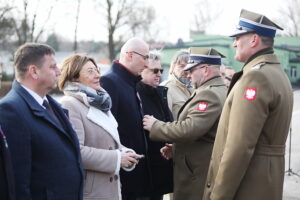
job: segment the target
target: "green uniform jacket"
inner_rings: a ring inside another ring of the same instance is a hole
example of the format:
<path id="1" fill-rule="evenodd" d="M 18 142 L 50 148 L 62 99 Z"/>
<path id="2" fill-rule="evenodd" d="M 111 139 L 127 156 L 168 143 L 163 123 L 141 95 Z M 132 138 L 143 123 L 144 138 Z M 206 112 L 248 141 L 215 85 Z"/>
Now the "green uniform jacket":
<path id="1" fill-rule="evenodd" d="M 204 192 L 204 200 L 271 200 L 281 200 L 284 177 L 284 161 L 285 144 L 289 129 L 292 112 L 293 102 L 293 95 L 290 83 L 275 54 L 266 54 L 258 56 L 243 67 L 243 74 L 233 87 L 226 101 L 221 115 L 206 184 L 206 188 Z"/>
<path id="2" fill-rule="evenodd" d="M 174 74 L 171 74 L 169 78 L 165 81 L 160 84 L 162 86 L 168 87 L 168 94 L 167 92 L 168 104 L 169 108 L 171 111 L 173 115 L 174 120 L 177 120 L 179 108 L 180 109 L 184 103 L 188 100 L 191 95 L 193 90 L 192 88 L 188 88 L 175 77 Z"/>
<path id="3" fill-rule="evenodd" d="M 214 140 L 221 111 L 225 101 L 227 89 L 221 77 L 214 77 L 195 90 L 191 97 L 182 107 L 179 111 L 179 117 L 177 121 L 166 123 L 159 121 L 155 122 L 150 132 L 150 138 L 154 140 L 167 141 L 175 142 L 174 147 L 173 157 L 174 165 L 174 200 L 197 200 L 202 197 L 206 178 Z"/>

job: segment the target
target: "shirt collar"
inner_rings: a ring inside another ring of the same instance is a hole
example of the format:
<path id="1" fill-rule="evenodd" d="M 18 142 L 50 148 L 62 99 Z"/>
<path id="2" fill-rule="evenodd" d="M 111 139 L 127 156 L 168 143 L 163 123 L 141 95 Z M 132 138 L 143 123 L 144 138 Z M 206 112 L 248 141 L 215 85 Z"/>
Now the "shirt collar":
<path id="1" fill-rule="evenodd" d="M 44 100 L 48 101 L 47 97 L 45 95 L 43 98 L 38 95 L 37 93 L 32 90 L 21 84 L 20 85 L 36 100 L 43 108 L 47 109 L 43 106 L 43 104 Z"/>

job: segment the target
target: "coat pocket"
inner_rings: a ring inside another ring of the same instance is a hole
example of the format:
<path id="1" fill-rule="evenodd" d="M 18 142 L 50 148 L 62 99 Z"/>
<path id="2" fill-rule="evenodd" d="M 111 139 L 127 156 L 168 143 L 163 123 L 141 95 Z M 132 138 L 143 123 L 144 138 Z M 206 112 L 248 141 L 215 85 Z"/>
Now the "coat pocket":
<path id="1" fill-rule="evenodd" d="M 94 179 L 95 175 L 94 172 L 89 171 L 85 171 L 86 173 L 85 179 L 84 182 L 84 193 L 86 193 L 87 194 L 92 192 L 93 187 L 94 183 Z"/>

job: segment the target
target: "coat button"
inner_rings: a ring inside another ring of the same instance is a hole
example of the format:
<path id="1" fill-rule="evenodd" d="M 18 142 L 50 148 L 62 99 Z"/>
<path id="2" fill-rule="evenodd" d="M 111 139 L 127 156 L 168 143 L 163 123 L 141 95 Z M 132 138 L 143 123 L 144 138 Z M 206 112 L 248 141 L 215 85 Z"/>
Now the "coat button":
<path id="1" fill-rule="evenodd" d="M 115 175 L 114 178 L 114 180 L 118 180 L 118 175 Z"/>
<path id="2" fill-rule="evenodd" d="M 110 177 L 110 182 L 114 181 L 113 180 L 113 177 Z"/>
<path id="3" fill-rule="evenodd" d="M 113 150 L 113 147 L 109 147 L 109 150 Z"/>
<path id="4" fill-rule="evenodd" d="M 210 188 L 211 186 L 211 184 L 209 183 L 207 183 L 207 188 Z"/>

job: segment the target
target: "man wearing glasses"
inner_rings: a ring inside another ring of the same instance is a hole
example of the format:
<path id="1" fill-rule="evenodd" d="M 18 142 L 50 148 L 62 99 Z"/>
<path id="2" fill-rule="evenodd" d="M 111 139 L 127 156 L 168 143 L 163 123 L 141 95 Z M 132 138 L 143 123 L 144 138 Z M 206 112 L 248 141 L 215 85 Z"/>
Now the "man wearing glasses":
<path id="1" fill-rule="evenodd" d="M 145 155 L 145 159 L 141 159 L 136 167 L 133 171 L 129 172 L 122 170 L 120 171 L 122 190 L 122 200 L 137 199 L 144 197 L 148 197 L 150 185 L 149 163 L 147 153 L 147 145 L 146 138 L 142 124 L 143 112 L 140 97 L 136 89 L 136 85 L 141 79 L 141 72 L 148 67 L 149 47 L 144 41 L 137 38 L 131 38 L 122 46 L 120 54 L 120 60 L 114 60 L 110 71 L 101 78 L 101 86 L 110 94 L 112 101 L 112 108 L 111 110 L 118 123 L 118 129 L 121 142 L 124 146 L 133 149 L 136 153 Z"/>
<path id="2" fill-rule="evenodd" d="M 226 96 L 227 89 L 220 75 L 221 58 L 224 56 L 214 49 L 210 48 L 196 47 L 192 47 L 190 50 L 189 60 L 187 65 L 183 70 L 188 71 L 188 75 L 195 90 L 191 96 L 180 109 L 178 115 L 178 120 L 170 123 L 166 123 L 156 119 L 152 116 L 146 115 L 144 118 L 144 128 L 150 131 L 150 138 L 154 140 L 165 141 L 169 141 L 173 142 L 173 150 L 174 154 L 173 158 L 174 166 L 174 199 L 179 200 L 195 200 L 202 196 L 211 154 L 212 150 L 218 122 Z M 163 155 L 166 159 L 170 159 L 172 155 L 170 146 L 167 146 L 161 150 Z"/>

